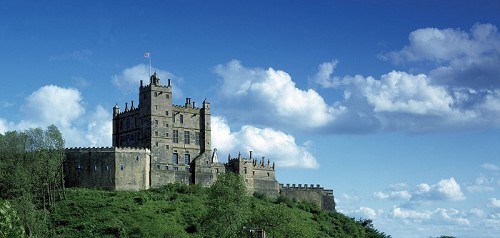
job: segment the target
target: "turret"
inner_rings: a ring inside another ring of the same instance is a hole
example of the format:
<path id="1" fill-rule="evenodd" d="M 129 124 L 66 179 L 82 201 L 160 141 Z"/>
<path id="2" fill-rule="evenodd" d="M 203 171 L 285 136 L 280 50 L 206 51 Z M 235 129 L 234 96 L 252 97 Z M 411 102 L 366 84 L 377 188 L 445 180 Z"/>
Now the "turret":
<path id="1" fill-rule="evenodd" d="M 120 113 L 120 109 L 117 103 L 113 108 L 113 117 L 115 117 Z"/>

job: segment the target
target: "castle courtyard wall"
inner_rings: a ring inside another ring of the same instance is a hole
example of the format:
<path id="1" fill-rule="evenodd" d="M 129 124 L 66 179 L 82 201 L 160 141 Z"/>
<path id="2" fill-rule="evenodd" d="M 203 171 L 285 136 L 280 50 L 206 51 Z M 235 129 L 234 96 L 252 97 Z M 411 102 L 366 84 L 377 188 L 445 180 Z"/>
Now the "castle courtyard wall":
<path id="1" fill-rule="evenodd" d="M 150 153 L 148 149 L 140 149 L 103 147 L 101 148 L 71 148 L 65 150 L 65 160 L 63 164 L 65 175 L 65 185 L 68 187 L 76 187 L 99 188 L 113 190 L 141 190 L 149 188 L 150 180 L 149 174 L 150 166 Z"/>
<path id="2" fill-rule="evenodd" d="M 298 184 L 297 186 L 294 184 L 291 185 L 289 184 L 286 185 L 280 184 L 280 195 L 301 201 L 309 202 L 317 205 L 324 210 L 331 211 L 335 211 L 335 205 L 333 193 L 333 190 L 328 190 L 323 188 L 318 185 Z"/>

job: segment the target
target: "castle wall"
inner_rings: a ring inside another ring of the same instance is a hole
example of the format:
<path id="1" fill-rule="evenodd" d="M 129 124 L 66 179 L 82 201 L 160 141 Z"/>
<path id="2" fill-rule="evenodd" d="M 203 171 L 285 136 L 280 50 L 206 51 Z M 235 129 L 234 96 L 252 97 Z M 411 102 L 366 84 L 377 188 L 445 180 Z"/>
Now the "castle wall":
<path id="1" fill-rule="evenodd" d="M 150 187 L 150 151 L 146 149 L 118 148 L 115 148 L 115 190 L 124 190 L 129 191 L 149 189 Z"/>
<path id="2" fill-rule="evenodd" d="M 193 183 L 199 185 L 203 187 L 208 187 L 212 185 L 216 180 L 218 175 L 226 172 L 225 164 L 214 161 L 209 152 L 206 152 L 194 159 L 192 166 L 193 166 L 191 171 L 193 175 Z"/>
<path id="3" fill-rule="evenodd" d="M 148 189 L 150 181 L 149 174 L 150 152 L 146 149 L 114 148 L 73 148 L 65 150 L 65 160 L 63 165 L 65 173 L 65 182 L 67 187 L 76 187 L 99 188 L 114 190 L 135 190 Z"/>
<path id="4" fill-rule="evenodd" d="M 94 188 L 115 189 L 115 173 L 116 169 L 114 160 L 115 158 L 114 148 L 73 148 L 65 150 L 65 159 L 63 165 L 65 176 L 65 187 L 81 187 Z"/>
<path id="5" fill-rule="evenodd" d="M 247 193 L 251 195 L 255 193 L 262 193 L 269 197 L 277 197 L 279 194 L 279 184 L 277 180 L 275 175 L 274 164 L 270 166 L 269 159 L 267 163 L 264 162 L 264 158 L 259 162 L 256 160 L 252 159 L 252 154 L 250 151 L 250 159 L 243 158 L 239 153 L 238 158 L 230 159 L 229 157 L 228 167 L 227 165 L 228 170 L 240 174 L 243 178 L 247 189 Z"/>
<path id="6" fill-rule="evenodd" d="M 327 190 L 322 187 L 318 185 L 314 186 L 315 185 L 299 184 L 297 186 L 293 183 L 291 187 L 290 184 L 286 184 L 286 186 L 280 183 L 280 195 L 295 199 L 302 201 L 310 202 L 317 205 L 324 210 L 331 211 L 335 211 L 335 205 L 333 193 L 333 190 Z"/>

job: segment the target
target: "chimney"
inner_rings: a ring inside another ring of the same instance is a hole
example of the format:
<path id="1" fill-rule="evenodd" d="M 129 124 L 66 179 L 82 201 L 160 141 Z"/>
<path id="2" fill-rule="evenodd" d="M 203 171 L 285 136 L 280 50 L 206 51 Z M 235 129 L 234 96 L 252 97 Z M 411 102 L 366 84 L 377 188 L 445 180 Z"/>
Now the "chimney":
<path id="1" fill-rule="evenodd" d="M 249 159 L 252 159 L 252 155 L 253 151 L 249 151 L 250 156 L 249 154 Z"/>
<path id="2" fill-rule="evenodd" d="M 168 86 L 171 86 L 171 79 L 168 79 Z"/>
<path id="3" fill-rule="evenodd" d="M 140 80 L 140 88 L 144 87 L 143 86 L 143 80 Z"/>
<path id="4" fill-rule="evenodd" d="M 128 111 L 128 103 L 125 103 L 125 111 Z"/>
<path id="5" fill-rule="evenodd" d="M 132 99 L 131 104 L 131 110 L 135 109 L 134 106 L 134 101 Z"/>

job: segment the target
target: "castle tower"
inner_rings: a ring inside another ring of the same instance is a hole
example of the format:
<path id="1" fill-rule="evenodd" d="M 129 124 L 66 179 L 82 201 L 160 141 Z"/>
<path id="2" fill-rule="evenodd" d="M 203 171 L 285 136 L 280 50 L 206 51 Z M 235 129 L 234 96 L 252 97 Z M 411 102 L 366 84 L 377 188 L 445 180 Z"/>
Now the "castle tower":
<path id="1" fill-rule="evenodd" d="M 155 73 L 150 78 L 149 85 L 143 85 L 142 79 L 139 88 L 139 105 L 135 108 L 133 100 L 129 109 L 129 104 L 125 102 L 125 110 L 121 112 L 117 104 L 113 109 L 113 147 L 125 147 L 148 148 L 151 152 L 151 187 L 156 187 L 173 182 L 194 183 L 194 173 L 192 161 L 204 154 L 210 154 L 211 150 L 210 109 L 210 103 L 206 100 L 202 103 L 202 108 L 197 108 L 195 102 L 191 102 L 191 98 L 186 98 L 185 105 L 173 105 L 172 100 L 172 87 L 169 79 L 167 85 L 161 85 L 159 76 Z"/>
<path id="2" fill-rule="evenodd" d="M 169 80 L 168 85 L 161 85 L 159 76 L 155 72 L 150 78 L 150 84 L 146 86 L 141 85 L 139 91 L 139 101 L 140 109 L 138 121 L 140 125 L 140 138 L 138 146 L 141 147 L 150 148 L 152 159 L 151 163 L 154 165 L 161 163 L 166 164 L 171 155 L 168 151 L 172 145 L 171 132 L 172 110 L 172 88 Z"/>

